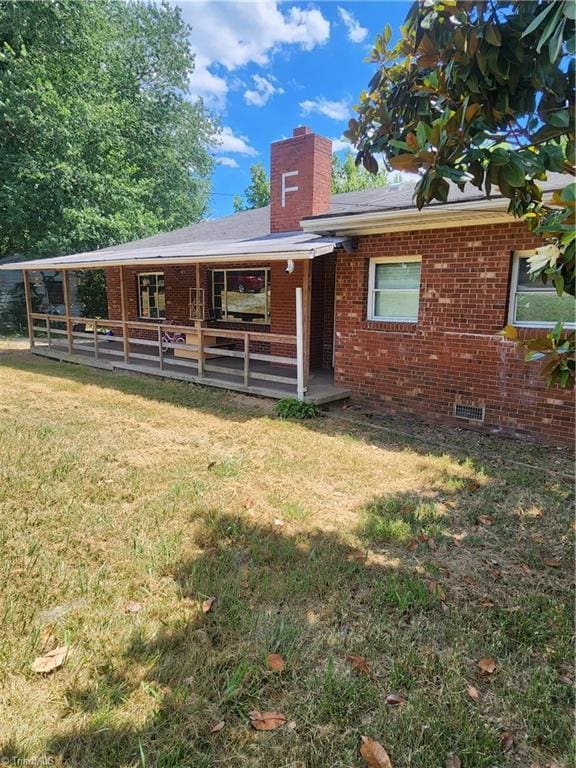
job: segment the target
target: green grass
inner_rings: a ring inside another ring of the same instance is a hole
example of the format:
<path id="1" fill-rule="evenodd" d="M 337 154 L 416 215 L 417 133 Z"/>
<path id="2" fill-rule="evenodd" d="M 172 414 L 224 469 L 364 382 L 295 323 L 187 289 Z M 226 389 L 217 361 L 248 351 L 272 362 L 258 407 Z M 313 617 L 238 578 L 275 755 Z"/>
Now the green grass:
<path id="1" fill-rule="evenodd" d="M 389 421 L 386 429 L 336 414 L 301 424 L 271 417 L 268 403 L 186 385 L 65 366 L 14 351 L 0 355 L 0 744 L 0 757 L 14 761 L 47 758 L 67 768 L 188 768 L 360 768 L 359 739 L 363 733 L 384 743 L 395 768 L 442 768 L 450 751 L 459 754 L 463 768 L 525 768 L 532 764 L 571 765 L 572 581 L 571 459 L 557 451 L 435 428 L 433 444 L 422 441 L 405 422 Z M 64 642 L 73 649 L 64 667 L 45 678 L 30 671 L 32 659 Z M 248 712 L 275 708 L 285 713 L 291 726 L 261 734 L 249 728 Z M 481 656 L 492 656 L 498 664 L 493 676 L 483 676 L 476 664 Z M 514 733 L 515 749 L 503 757 L 498 742 L 504 729 Z M 281 674 L 268 668 L 267 653 L 281 653 L 287 665 Z M 349 654 L 365 656 L 371 673 L 357 672 L 346 659 Z M 407 698 L 403 707 L 391 707 L 384 702 L 391 691 Z M 127 600 L 140 602 L 140 612 L 124 613 Z M 481 690 L 478 704 L 467 695 L 468 684 Z M 207 597 L 217 598 L 208 614 L 200 606 Z M 212 735 L 209 729 L 222 718 L 226 726 Z"/>

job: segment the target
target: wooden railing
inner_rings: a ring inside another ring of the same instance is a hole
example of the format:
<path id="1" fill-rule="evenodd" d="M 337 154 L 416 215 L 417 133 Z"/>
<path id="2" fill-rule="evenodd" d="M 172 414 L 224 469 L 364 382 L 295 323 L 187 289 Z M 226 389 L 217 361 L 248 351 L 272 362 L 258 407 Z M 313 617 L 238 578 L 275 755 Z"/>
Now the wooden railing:
<path id="1" fill-rule="evenodd" d="M 297 322 L 297 335 L 281 334 L 258 331 L 231 330 L 210 327 L 136 321 L 109 320 L 61 315 L 30 313 L 31 347 L 43 342 L 49 349 L 75 357 L 88 356 L 95 360 L 112 362 L 114 366 L 160 373 L 206 383 L 215 382 L 226 383 L 232 388 L 247 389 L 278 384 L 291 389 L 301 400 L 305 393 L 305 380 L 303 346 L 301 322 Z M 295 354 L 279 354 L 278 349 L 287 346 Z M 141 331 L 146 331 L 142 339 L 133 333 Z"/>

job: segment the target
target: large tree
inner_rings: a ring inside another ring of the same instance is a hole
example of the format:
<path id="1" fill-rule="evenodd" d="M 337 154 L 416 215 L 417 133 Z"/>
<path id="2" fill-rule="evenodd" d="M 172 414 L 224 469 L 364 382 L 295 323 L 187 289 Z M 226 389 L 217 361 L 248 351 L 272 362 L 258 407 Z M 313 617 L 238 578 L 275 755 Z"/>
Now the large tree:
<path id="1" fill-rule="evenodd" d="M 251 181 L 249 185 L 245 190 L 243 195 L 236 195 L 233 199 L 233 207 L 235 212 L 237 212 L 264 207 L 270 203 L 270 181 L 263 164 L 260 162 L 250 166 L 250 173 Z"/>
<path id="2" fill-rule="evenodd" d="M 188 30 L 179 9 L 170 5 L 116 0 L 0 0 L 0 254 L 33 256 L 66 253 L 105 246 L 196 222 L 206 212 L 212 163 L 209 147 L 215 132 L 215 125 L 200 103 L 192 103 L 186 95 L 193 70 L 193 56 L 188 43 Z"/>
<path id="3" fill-rule="evenodd" d="M 374 155 L 382 153 L 389 167 L 421 174 L 415 195 L 419 209 L 433 200 L 447 201 L 452 181 L 463 189 L 470 183 L 490 194 L 495 188 L 509 200 L 509 210 L 542 236 L 544 243 L 531 263 L 533 278 L 553 282 L 558 293 L 575 293 L 575 145 L 574 40 L 576 9 L 573 0 L 527 0 L 523 2 L 492 0 L 421 0 L 411 6 L 399 41 L 391 46 L 391 31 L 389 27 L 376 39 L 371 59 L 379 68 L 360 97 L 357 118 L 350 121 L 347 137 L 358 147 L 357 161 L 374 173 L 378 168 Z M 559 326 L 546 336 L 528 342 L 528 359 L 544 359 L 543 371 L 550 383 L 568 384 L 574 378 L 574 334 L 565 334 Z M 554 196 L 553 204 L 544 202 L 540 184 L 550 171 L 567 174 L 566 188 Z"/>

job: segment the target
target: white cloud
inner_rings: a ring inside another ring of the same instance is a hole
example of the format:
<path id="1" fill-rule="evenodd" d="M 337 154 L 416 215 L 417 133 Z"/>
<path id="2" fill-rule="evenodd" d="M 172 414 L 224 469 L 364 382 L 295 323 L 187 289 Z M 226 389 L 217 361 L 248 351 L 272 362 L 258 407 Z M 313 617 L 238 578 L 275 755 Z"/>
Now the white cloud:
<path id="1" fill-rule="evenodd" d="M 360 43 L 364 41 L 368 33 L 368 29 L 361 26 L 357 19 L 348 11 L 342 7 L 338 7 L 338 13 L 347 30 L 349 40 L 356 43 Z"/>
<path id="2" fill-rule="evenodd" d="M 333 154 L 344 150 L 352 151 L 353 148 L 350 142 L 341 138 L 332 138 L 332 148 Z"/>
<path id="3" fill-rule="evenodd" d="M 232 168 L 239 168 L 239 164 L 234 158 L 226 157 L 222 157 L 218 159 L 217 164 L 225 167 Z"/>
<path id="4" fill-rule="evenodd" d="M 183 17 L 193 27 L 190 37 L 192 50 L 196 53 L 196 70 L 190 81 L 190 88 L 193 96 L 202 96 L 207 104 L 219 108 L 224 106 L 229 85 L 225 74 L 251 63 L 263 66 L 268 65 L 274 53 L 285 46 L 296 46 L 304 50 L 310 50 L 327 42 L 330 34 L 330 24 L 319 9 L 304 9 L 293 7 L 282 10 L 277 0 L 265 0 L 261 2 L 214 2 L 210 0 L 198 0 L 182 4 Z"/>
<path id="5" fill-rule="evenodd" d="M 275 85 L 275 78 L 271 76 L 267 78 L 256 74 L 251 77 L 254 84 L 254 89 L 247 89 L 244 93 L 244 99 L 246 103 L 252 106 L 263 107 L 275 93 L 280 94 L 284 93 L 283 89 Z"/>
<path id="6" fill-rule="evenodd" d="M 246 156 L 254 156 L 258 154 L 257 150 L 250 145 L 246 137 L 239 135 L 235 135 L 230 127 L 224 126 L 218 137 L 218 144 L 215 148 L 216 153 L 233 154 L 238 154 Z"/>
<path id="7" fill-rule="evenodd" d="M 336 101 L 331 101 L 323 98 L 319 98 L 314 100 L 306 100 L 300 103 L 303 114 L 317 113 L 334 120 L 345 120 L 350 116 L 351 110 L 346 100 Z"/>

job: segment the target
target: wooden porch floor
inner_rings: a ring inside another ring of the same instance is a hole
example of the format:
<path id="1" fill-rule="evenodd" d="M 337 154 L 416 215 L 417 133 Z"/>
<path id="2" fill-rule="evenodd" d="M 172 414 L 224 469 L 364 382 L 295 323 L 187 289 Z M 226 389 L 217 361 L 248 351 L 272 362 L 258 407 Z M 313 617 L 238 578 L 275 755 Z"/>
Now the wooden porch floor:
<path id="1" fill-rule="evenodd" d="M 122 357 L 123 345 L 121 341 L 111 338 L 99 343 L 98 359 L 95 358 L 93 347 L 89 342 L 83 341 L 80 347 L 75 345 L 73 353 L 69 354 L 67 343 L 53 340 L 48 344 L 45 340 L 37 339 L 31 351 L 35 354 L 61 361 L 90 366 L 112 371 L 138 373 L 191 382 L 205 386 L 212 386 L 277 399 L 296 395 L 297 387 L 296 372 L 289 367 L 258 360 L 251 362 L 251 369 L 254 373 L 293 379 L 293 382 L 256 382 L 245 385 L 243 379 L 243 360 L 234 357 L 224 356 L 211 358 L 204 375 L 199 378 L 197 362 L 188 358 L 185 362 L 174 357 L 172 348 L 163 354 L 163 371 L 152 357 L 148 346 L 132 344 L 130 348 L 130 359 L 127 364 Z M 305 400 L 319 405 L 349 398 L 350 391 L 334 383 L 332 372 L 327 370 L 311 370 Z"/>

